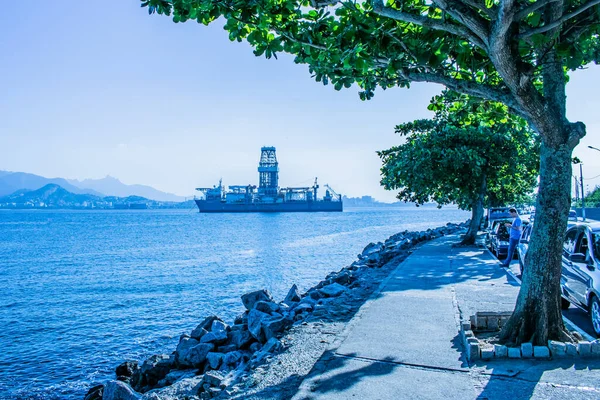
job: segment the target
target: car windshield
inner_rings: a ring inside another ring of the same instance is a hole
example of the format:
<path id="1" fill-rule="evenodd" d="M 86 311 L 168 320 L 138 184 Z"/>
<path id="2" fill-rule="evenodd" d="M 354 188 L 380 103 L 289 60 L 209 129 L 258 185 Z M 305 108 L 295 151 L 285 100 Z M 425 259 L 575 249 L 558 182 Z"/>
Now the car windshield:
<path id="1" fill-rule="evenodd" d="M 594 232 L 592 233 L 593 247 L 593 255 L 597 262 L 600 262 L 600 232 Z"/>

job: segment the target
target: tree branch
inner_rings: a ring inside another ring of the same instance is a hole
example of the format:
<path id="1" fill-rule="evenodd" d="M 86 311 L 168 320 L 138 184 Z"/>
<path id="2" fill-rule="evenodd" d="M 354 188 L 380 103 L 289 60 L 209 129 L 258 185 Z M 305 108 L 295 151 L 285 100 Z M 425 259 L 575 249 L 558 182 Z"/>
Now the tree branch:
<path id="1" fill-rule="evenodd" d="M 466 4 L 460 0 L 432 0 L 433 3 L 438 6 L 441 10 L 445 11 L 475 35 L 474 38 L 477 38 L 487 45 L 489 34 L 488 22 L 475 12 Z M 473 40 L 472 34 L 468 39 Z"/>
<path id="2" fill-rule="evenodd" d="M 485 49 L 485 43 L 463 26 L 459 26 L 448 23 L 446 23 L 439 19 L 435 19 L 405 12 L 387 7 L 384 6 L 383 0 L 373 0 L 372 2 L 373 10 L 376 14 L 396 20 L 438 30 L 447 32 L 466 39 L 481 49 Z"/>
<path id="3" fill-rule="evenodd" d="M 582 5 L 578 8 L 571 12 L 552 22 L 541 27 L 529 30 L 524 32 L 519 35 L 519 38 L 522 39 L 529 37 L 536 34 L 540 34 L 546 32 L 555 28 L 559 26 L 568 20 L 578 15 L 588 9 L 596 5 L 600 4 L 600 0 L 592 0 L 587 3 Z"/>
<path id="4" fill-rule="evenodd" d="M 514 20 L 518 21 L 524 18 L 531 13 L 553 2 L 560 1 L 558 0 L 539 0 L 532 3 L 528 5 L 523 7 L 518 11 L 516 12 Z"/>
<path id="5" fill-rule="evenodd" d="M 430 73 L 414 72 L 406 71 L 398 71 L 401 76 L 408 81 L 417 82 L 428 82 L 441 84 L 452 90 L 477 97 L 499 102 L 504 104 L 515 111 L 515 113 L 529 121 L 528 115 L 522 109 L 508 89 L 504 91 L 500 88 L 471 81 L 453 78 L 447 76 L 442 74 L 432 72 Z"/>
<path id="6" fill-rule="evenodd" d="M 462 2 L 480 11 L 490 18 L 492 18 L 494 14 L 493 9 L 495 6 L 492 8 L 488 8 L 482 3 L 478 0 L 462 0 Z"/>

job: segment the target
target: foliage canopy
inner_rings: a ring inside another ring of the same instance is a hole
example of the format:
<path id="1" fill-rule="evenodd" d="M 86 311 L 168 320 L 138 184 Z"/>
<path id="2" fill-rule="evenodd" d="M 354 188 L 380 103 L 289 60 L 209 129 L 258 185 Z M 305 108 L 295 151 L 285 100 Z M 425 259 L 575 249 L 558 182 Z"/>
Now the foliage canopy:
<path id="1" fill-rule="evenodd" d="M 509 114 L 506 105 L 488 101 L 475 101 L 467 96 L 447 91 L 431 100 L 430 108 L 436 111 L 432 120 L 418 120 L 396 126 L 396 132 L 407 138 L 404 144 L 378 152 L 383 162 L 381 183 L 388 190 L 399 189 L 398 199 L 419 203 L 434 201 L 441 205 L 455 202 L 461 209 L 472 210 L 482 194 L 484 208 L 524 202 L 535 186 L 539 168 L 539 141 L 523 119 Z"/>

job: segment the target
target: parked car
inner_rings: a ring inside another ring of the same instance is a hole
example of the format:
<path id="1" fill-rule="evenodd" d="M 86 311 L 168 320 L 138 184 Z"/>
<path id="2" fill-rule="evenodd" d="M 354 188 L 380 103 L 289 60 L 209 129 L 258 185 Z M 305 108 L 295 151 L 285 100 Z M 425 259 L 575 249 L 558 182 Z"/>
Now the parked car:
<path id="1" fill-rule="evenodd" d="M 502 259 L 507 257 L 508 251 L 510 234 L 508 229 L 505 224 L 505 223 L 509 221 L 505 221 L 496 223 L 494 233 L 491 238 L 491 251 L 498 259 Z"/>
<path id="2" fill-rule="evenodd" d="M 569 212 L 568 218 L 568 222 L 569 221 L 577 222 L 578 220 L 577 214 L 576 210 L 571 209 Z"/>
<path id="3" fill-rule="evenodd" d="M 491 228 L 494 222 L 498 220 L 505 220 L 511 218 L 509 211 L 510 207 L 494 207 L 487 210 L 486 218 L 486 222 L 484 228 Z"/>
<path id="4" fill-rule="evenodd" d="M 487 233 L 485 238 L 485 242 L 487 246 L 491 249 L 492 244 L 491 244 L 494 237 L 497 233 L 498 229 L 498 226 L 505 223 L 511 221 L 508 219 L 498 219 L 493 221 L 487 230 Z"/>
<path id="5" fill-rule="evenodd" d="M 600 337 L 600 223 L 589 224 L 577 223 L 567 229 L 563 246 L 561 282 L 562 298 L 562 307 L 566 309 L 572 304 L 588 312 L 596 335 Z"/>
<path id="6" fill-rule="evenodd" d="M 521 275 L 523 274 L 525 263 L 525 256 L 528 249 L 531 233 L 533 229 L 533 222 L 527 222 L 523 221 L 524 226 L 520 241 L 516 249 Z"/>

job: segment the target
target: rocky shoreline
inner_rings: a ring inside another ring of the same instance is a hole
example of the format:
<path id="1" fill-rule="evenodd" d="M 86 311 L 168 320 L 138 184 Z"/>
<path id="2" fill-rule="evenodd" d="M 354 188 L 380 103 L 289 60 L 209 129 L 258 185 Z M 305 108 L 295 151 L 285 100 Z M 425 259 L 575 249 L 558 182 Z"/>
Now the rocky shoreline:
<path id="1" fill-rule="evenodd" d="M 304 377 L 323 353 L 342 332 L 348 322 L 390 272 L 409 255 L 417 244 L 445 235 L 465 231 L 469 221 L 461 224 L 450 223 L 443 227 L 419 232 L 403 232 L 393 235 L 383 243 L 370 243 L 351 265 L 331 273 L 321 282 L 301 295 L 294 284 L 283 301 L 277 303 L 265 289 L 245 294 L 241 298 L 246 311 L 240 315 L 229 325 L 217 316 L 206 317 L 191 333 L 182 335 L 174 353 L 153 355 L 140 364 L 136 361 L 126 361 L 116 368 L 116 379 L 91 388 L 83 400 L 118 400 L 233 399 L 286 399 L 291 397 Z"/>

